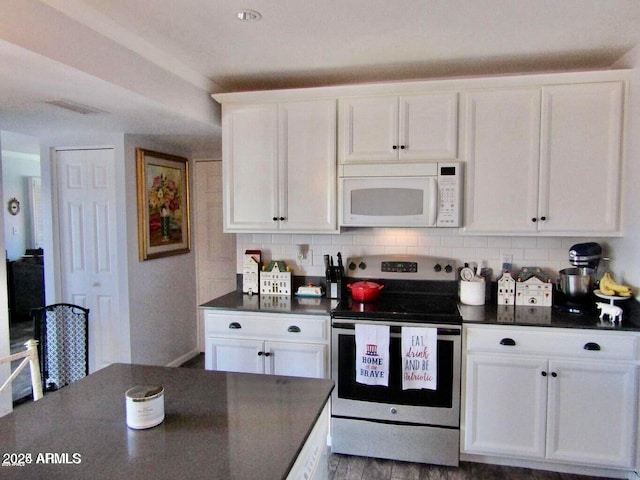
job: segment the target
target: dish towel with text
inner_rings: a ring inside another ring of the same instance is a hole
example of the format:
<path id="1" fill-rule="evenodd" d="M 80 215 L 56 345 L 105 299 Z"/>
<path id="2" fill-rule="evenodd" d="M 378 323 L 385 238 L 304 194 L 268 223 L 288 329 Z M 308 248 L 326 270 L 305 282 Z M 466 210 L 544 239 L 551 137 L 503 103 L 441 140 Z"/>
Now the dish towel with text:
<path id="1" fill-rule="evenodd" d="M 356 382 L 362 384 L 388 386 L 389 364 L 389 347 L 390 327 L 386 325 L 355 324 L 356 357 L 355 361 L 356 373 Z"/>
<path id="2" fill-rule="evenodd" d="M 437 328 L 411 327 L 402 327 L 401 347 L 403 378 L 403 390 L 412 389 L 428 389 L 435 390 L 437 387 Z"/>

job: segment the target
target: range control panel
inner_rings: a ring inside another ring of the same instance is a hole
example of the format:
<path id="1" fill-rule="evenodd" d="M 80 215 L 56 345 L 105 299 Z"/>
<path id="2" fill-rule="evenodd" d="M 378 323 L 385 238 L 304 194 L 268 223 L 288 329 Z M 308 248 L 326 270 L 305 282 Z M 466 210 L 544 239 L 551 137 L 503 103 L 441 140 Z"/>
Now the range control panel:
<path id="1" fill-rule="evenodd" d="M 352 257 L 347 259 L 345 272 L 348 277 L 390 279 L 417 280 L 456 280 L 456 260 L 446 258 L 426 256 L 394 255 L 370 255 L 372 256 Z"/>

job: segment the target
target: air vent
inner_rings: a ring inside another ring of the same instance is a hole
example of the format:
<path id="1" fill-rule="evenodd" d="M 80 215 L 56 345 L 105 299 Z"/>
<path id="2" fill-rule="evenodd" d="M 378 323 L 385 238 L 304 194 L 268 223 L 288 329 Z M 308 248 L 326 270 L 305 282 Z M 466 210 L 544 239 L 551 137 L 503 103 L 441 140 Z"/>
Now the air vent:
<path id="1" fill-rule="evenodd" d="M 68 110 L 85 115 L 90 114 L 100 114 L 109 113 L 102 110 L 81 104 L 72 102 L 67 100 L 53 100 L 44 102 L 45 103 Z"/>

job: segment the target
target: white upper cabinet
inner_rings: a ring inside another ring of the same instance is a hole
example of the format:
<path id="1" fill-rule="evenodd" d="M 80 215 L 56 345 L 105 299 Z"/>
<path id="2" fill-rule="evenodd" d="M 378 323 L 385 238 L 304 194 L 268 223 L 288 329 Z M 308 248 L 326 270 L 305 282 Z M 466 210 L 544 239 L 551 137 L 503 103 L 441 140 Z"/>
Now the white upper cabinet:
<path id="1" fill-rule="evenodd" d="M 542 122 L 539 214 L 546 216 L 546 220 L 539 223 L 538 227 L 541 232 L 579 234 L 620 234 L 621 170 L 623 126 L 623 108 L 624 90 L 622 82 L 598 83 L 543 87 L 542 92 Z"/>
<path id="2" fill-rule="evenodd" d="M 345 98 L 339 99 L 339 163 L 413 162 L 418 161 L 451 160 L 457 159 L 458 148 L 458 92 L 453 92 L 396 96 L 392 95 Z"/>
<path id="3" fill-rule="evenodd" d="M 465 155 L 467 160 L 465 214 L 465 232 L 488 234 L 529 234 L 562 236 L 589 235 L 620 236 L 621 174 L 624 107 L 624 82 L 602 82 L 525 88 L 472 91 L 465 94 Z"/>
<path id="4" fill-rule="evenodd" d="M 536 232 L 536 224 L 531 219 L 537 216 L 540 122 L 540 89 L 472 91 L 466 95 L 466 148 L 465 231 L 476 232 L 531 233 Z"/>
<path id="5" fill-rule="evenodd" d="M 226 232 L 337 232 L 336 181 L 336 100 L 322 100 L 256 104 L 230 104 L 223 107 L 224 228 Z"/>

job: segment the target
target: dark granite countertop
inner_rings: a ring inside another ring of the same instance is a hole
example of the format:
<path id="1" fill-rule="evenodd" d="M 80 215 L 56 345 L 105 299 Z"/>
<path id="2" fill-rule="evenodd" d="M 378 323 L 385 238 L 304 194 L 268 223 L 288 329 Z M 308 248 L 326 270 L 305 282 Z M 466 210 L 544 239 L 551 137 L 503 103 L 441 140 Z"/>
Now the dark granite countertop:
<path id="1" fill-rule="evenodd" d="M 339 300 L 332 300 L 325 297 L 299 297 L 295 295 L 287 296 L 265 295 L 253 294 L 255 295 L 243 294 L 241 290 L 232 292 L 200 305 L 201 308 L 261 312 L 300 314 L 329 315 L 331 311 L 337 304 Z"/>
<path id="2" fill-rule="evenodd" d="M 599 313 L 595 308 L 595 302 L 610 302 L 593 296 L 593 309 L 590 313 L 576 314 L 566 312 L 557 307 L 499 306 L 494 302 L 495 295 L 490 294 L 486 304 L 482 306 L 469 306 L 460 304 L 459 309 L 465 324 L 483 324 L 548 327 L 626 331 L 640 331 L 640 303 L 634 298 L 623 300 L 616 300 L 615 304 L 623 309 L 622 322 L 599 321 Z M 222 296 L 201 305 L 200 308 L 246 311 L 271 312 L 299 314 L 330 314 L 332 309 L 337 306 L 338 300 L 330 300 L 325 297 L 313 298 L 290 296 L 245 295 L 239 290 Z"/>
<path id="3" fill-rule="evenodd" d="M 623 308 L 622 322 L 611 323 L 606 316 L 604 321 L 599 320 L 599 312 L 594 308 L 593 312 L 578 314 L 570 313 L 562 310 L 556 306 L 548 307 L 510 306 L 491 304 L 487 304 L 483 306 L 476 306 L 458 305 L 465 324 L 502 325 L 547 327 L 603 330 L 614 331 L 640 331 L 640 303 L 633 298 L 625 300 L 616 300 L 614 304 Z M 594 299 L 605 303 L 609 303 L 608 300 Z"/>
<path id="4" fill-rule="evenodd" d="M 23 466 L 0 466 L 0 478 L 94 479 L 197 479 L 272 480 L 286 477 L 334 388 L 330 380 L 219 372 L 193 369 L 114 364 L 71 385 L 46 395 L 42 400 L 24 405 L 0 420 L 0 452 L 3 456 L 31 454 L 31 462 Z M 165 421 L 158 426 L 144 430 L 133 430 L 126 426 L 125 391 L 134 385 L 161 384 L 165 390 Z M 51 463 L 36 463 L 46 459 L 48 454 Z"/>

